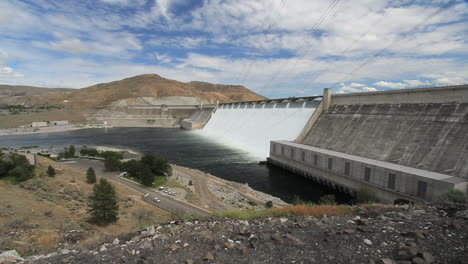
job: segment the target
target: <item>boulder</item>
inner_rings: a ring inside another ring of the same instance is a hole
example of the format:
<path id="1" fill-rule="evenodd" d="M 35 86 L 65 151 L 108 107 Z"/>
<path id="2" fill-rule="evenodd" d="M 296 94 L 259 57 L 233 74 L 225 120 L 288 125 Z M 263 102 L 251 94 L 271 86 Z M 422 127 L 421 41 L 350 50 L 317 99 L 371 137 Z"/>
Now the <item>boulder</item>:
<path id="1" fill-rule="evenodd" d="M 1 254 L 0 255 L 0 263 L 3 263 L 24 261 L 24 259 L 18 254 L 16 250 L 9 250 L 11 251 L 6 251 Z"/>

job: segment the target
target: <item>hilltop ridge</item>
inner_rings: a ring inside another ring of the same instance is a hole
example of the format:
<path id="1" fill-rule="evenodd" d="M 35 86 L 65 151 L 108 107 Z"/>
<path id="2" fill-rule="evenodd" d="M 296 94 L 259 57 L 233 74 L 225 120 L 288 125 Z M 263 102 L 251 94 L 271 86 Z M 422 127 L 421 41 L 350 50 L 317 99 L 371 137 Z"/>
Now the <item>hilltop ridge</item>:
<path id="1" fill-rule="evenodd" d="M 80 89 L 44 88 L 28 86 L 0 86 L 0 104 L 16 104 L 28 106 L 37 105 L 58 105 L 62 109 L 37 113 L 32 111 L 13 116 L 0 114 L 0 122 L 4 128 L 30 124 L 32 121 L 61 119 L 65 118 L 73 122 L 82 122 L 88 117 L 95 113 L 97 108 L 107 106 L 112 103 L 124 99 L 146 97 L 158 98 L 176 96 L 194 97 L 211 103 L 222 102 L 228 102 L 244 100 L 257 100 L 266 98 L 240 85 L 234 85 L 214 84 L 206 82 L 192 81 L 186 83 L 164 78 L 156 74 L 144 74 L 106 83 L 101 83 Z"/>

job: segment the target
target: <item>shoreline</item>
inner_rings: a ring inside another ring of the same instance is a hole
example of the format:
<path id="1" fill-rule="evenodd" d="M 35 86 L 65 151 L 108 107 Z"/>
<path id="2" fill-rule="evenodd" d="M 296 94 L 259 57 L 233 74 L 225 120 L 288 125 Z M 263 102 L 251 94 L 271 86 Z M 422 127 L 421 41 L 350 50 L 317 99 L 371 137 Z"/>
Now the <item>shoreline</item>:
<path id="1" fill-rule="evenodd" d="M 275 206 L 289 205 L 280 198 L 264 192 L 254 189 L 247 184 L 234 181 L 230 181 L 204 171 L 197 169 L 179 165 L 174 163 L 170 163 L 174 171 L 174 175 L 168 177 L 168 182 L 164 186 L 170 183 L 175 187 L 179 187 L 192 194 L 204 205 L 213 208 L 222 208 L 226 210 L 233 209 L 264 209 L 266 201 L 272 201 Z M 125 160 L 132 159 L 136 159 L 141 158 L 142 154 L 140 151 L 120 146 L 87 145 L 102 151 L 114 151 L 127 153 Z M 50 153 L 51 149 L 45 149 L 40 146 L 34 148 L 26 149 L 17 148 L 20 151 L 29 151 L 32 153 L 37 153 L 45 151 Z M 52 151 L 53 154 L 61 149 L 55 147 L 56 151 Z M 180 200 L 192 200 L 183 197 Z M 193 185 L 188 183 L 193 181 Z"/>
<path id="2" fill-rule="evenodd" d="M 0 136 L 5 136 L 28 135 L 33 134 L 54 133 L 69 131 L 92 128 L 101 128 L 104 126 L 96 126 L 80 124 L 72 124 L 70 125 L 51 126 L 43 127 L 27 127 L 5 128 L 0 128 Z"/>

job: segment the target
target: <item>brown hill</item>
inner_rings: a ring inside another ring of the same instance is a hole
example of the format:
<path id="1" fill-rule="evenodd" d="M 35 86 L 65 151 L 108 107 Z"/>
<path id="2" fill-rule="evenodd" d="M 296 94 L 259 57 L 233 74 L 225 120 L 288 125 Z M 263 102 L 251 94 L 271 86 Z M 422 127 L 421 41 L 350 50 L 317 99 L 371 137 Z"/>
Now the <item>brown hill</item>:
<path id="1" fill-rule="evenodd" d="M 192 96 L 212 102 L 227 102 L 245 100 L 257 100 L 266 98 L 257 94 L 243 86 L 239 85 L 226 85 L 192 81 L 192 82 L 185 83 L 174 80 L 163 78 L 156 74 L 145 74 L 136 76 L 113 82 L 97 84 L 92 86 L 80 89 L 74 89 L 56 88 L 56 89 L 25 86 L 16 86 L 0 85 L 0 103 L 12 103 L 32 105 L 36 104 L 65 104 L 66 108 L 93 108 L 97 106 L 104 106 L 121 99 L 141 97 L 154 97 L 156 98 L 170 96 Z M 64 100 L 69 100 L 65 103 Z"/>
<path id="2" fill-rule="evenodd" d="M 45 88 L 29 86 L 5 85 L 0 85 L 0 104 L 27 104 L 25 105 L 36 104 L 37 98 L 45 97 L 53 95 L 55 96 L 60 95 L 63 97 L 65 97 L 76 89 L 62 88 Z"/>
<path id="3" fill-rule="evenodd" d="M 220 101 L 221 102 L 227 102 L 241 100 L 256 100 L 265 98 L 240 85 L 228 85 L 214 84 L 202 82 L 194 82 L 184 83 L 173 80 L 163 78 L 155 74 L 146 74 L 124 79 L 119 81 L 94 85 L 89 87 L 78 90 L 70 95 L 68 99 L 71 106 L 82 107 L 89 107 L 104 106 L 121 99 L 140 97 L 153 97 L 157 98 L 171 96 L 192 96 L 212 102 Z"/>
<path id="4" fill-rule="evenodd" d="M 257 94 L 243 86 L 239 85 L 225 85 L 194 81 L 186 83 L 164 78 L 156 74 L 145 74 L 136 76 L 113 82 L 97 84 L 92 86 L 80 89 L 64 89 L 60 88 L 56 89 L 32 87 L 28 86 L 0 86 L 0 104 L 12 104 L 35 105 L 45 104 L 54 105 L 60 105 L 61 109 L 48 112 L 35 113 L 31 111 L 14 116 L 0 116 L 0 120 L 3 124 L 0 127 L 12 127 L 8 124 L 16 120 L 22 120 L 20 124 L 27 124 L 35 120 L 53 120 L 64 119 L 62 113 L 74 113 L 66 119 L 76 122 L 82 122 L 99 107 L 106 106 L 116 101 L 127 98 L 148 97 L 188 96 L 195 97 L 214 103 L 218 102 L 227 102 L 247 100 L 258 100 L 267 98 Z M 46 115 L 50 112 L 50 116 Z"/>

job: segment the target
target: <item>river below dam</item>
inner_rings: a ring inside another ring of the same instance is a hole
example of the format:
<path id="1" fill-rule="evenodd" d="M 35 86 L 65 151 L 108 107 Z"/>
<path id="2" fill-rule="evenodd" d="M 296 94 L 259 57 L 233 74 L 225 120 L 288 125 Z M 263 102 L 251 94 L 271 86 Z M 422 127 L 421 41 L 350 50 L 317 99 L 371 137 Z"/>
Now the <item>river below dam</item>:
<path id="1" fill-rule="evenodd" d="M 257 156 L 252 155 L 245 151 L 222 144 L 198 131 L 189 131 L 171 128 L 95 128 L 53 133 L 7 136 L 0 136 L 0 147 L 18 148 L 22 146 L 28 146 L 37 145 L 43 147 L 61 148 L 72 144 L 76 146 L 86 145 L 91 146 L 104 146 L 131 149 L 143 153 L 150 153 L 161 154 L 167 157 L 170 163 L 201 170 L 224 179 L 241 183 L 246 183 L 254 189 L 276 196 L 287 202 L 291 202 L 295 194 L 305 201 L 317 202 L 322 195 L 329 194 L 334 194 L 339 202 L 346 202 L 349 197 L 324 186 L 315 183 L 271 165 L 259 165 Z"/>

